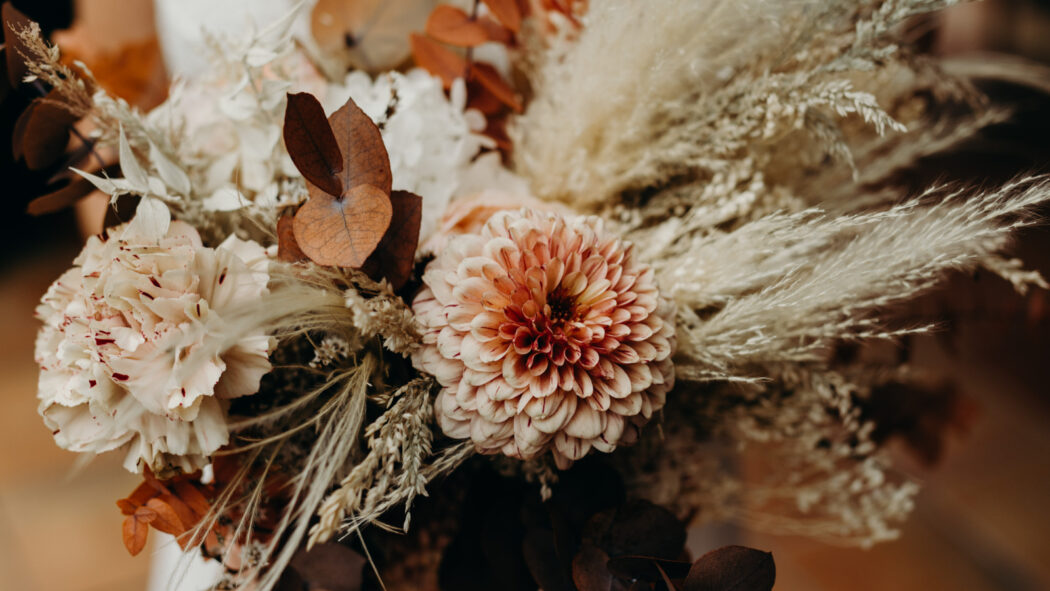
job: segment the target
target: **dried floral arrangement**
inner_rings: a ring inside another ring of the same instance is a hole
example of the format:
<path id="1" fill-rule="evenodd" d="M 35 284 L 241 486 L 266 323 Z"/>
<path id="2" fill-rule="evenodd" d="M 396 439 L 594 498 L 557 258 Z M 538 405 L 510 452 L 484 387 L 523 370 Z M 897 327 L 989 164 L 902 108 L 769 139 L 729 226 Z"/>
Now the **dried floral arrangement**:
<path id="1" fill-rule="evenodd" d="M 902 24 L 952 2 L 911 0 L 771 2 L 492 0 L 457 3 L 318 0 L 310 12 L 313 39 L 292 38 L 289 18 L 239 39 L 212 39 L 211 75 L 173 85 L 167 102 L 146 114 L 99 90 L 85 66 L 66 63 L 31 22 L 4 5 L 4 92 L 40 93 L 16 128 L 14 142 L 30 167 L 58 165 L 75 173 L 30 207 L 35 214 L 63 207 L 96 189 L 112 196 L 112 217 L 41 300 L 39 411 L 59 447 L 89 455 L 115 451 L 144 483 L 118 502 L 128 551 L 141 552 L 150 528 L 173 535 L 188 555 L 204 553 L 225 567 L 216 589 L 685 589 L 770 589 L 775 571 L 769 554 L 741 547 L 718 548 L 693 563 L 684 549 L 686 526 L 730 518 L 754 527 L 863 546 L 893 538 L 919 486 L 894 468 L 884 448 L 898 408 L 886 392 L 910 391 L 920 379 L 904 364 L 869 360 L 853 347 L 931 330 L 894 320 L 893 307 L 935 286 L 953 272 L 985 268 L 1024 290 L 1048 284 L 1004 252 L 1016 230 L 1035 221 L 1034 209 L 1050 199 L 1048 179 L 1022 177 L 990 191 L 943 185 L 911 193 L 897 173 L 1006 117 L 968 82 L 898 44 Z M 741 473 L 743 456 L 760 463 L 757 479 Z M 74 123 L 83 143 L 65 152 Z M 94 150 L 103 146 L 120 158 L 109 163 Z"/>

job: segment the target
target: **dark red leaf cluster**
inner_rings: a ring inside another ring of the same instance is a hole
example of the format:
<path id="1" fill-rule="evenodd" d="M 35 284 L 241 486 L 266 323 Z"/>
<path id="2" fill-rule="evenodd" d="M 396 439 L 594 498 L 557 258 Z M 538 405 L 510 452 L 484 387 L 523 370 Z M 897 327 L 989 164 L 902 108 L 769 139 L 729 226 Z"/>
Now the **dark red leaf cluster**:
<path id="1" fill-rule="evenodd" d="M 91 141 L 80 139 L 80 149 L 67 150 L 78 119 L 61 94 L 48 88 L 41 81 L 23 82 L 28 70 L 25 59 L 30 52 L 19 33 L 28 28 L 32 22 L 10 3 L 6 1 L 0 9 L 2 19 L 3 45 L 0 50 L 0 102 L 15 95 L 22 95 L 28 103 L 15 122 L 11 138 L 12 155 L 16 161 L 22 160 L 28 170 L 52 175 L 43 195 L 28 203 L 27 212 L 33 215 L 40 215 L 60 210 L 73 204 L 93 191 L 94 187 L 88 181 L 69 173 L 68 168 L 74 166 L 95 173 L 102 171 L 111 174 L 118 170 L 117 165 L 102 162 L 94 151 Z"/>
<path id="2" fill-rule="evenodd" d="M 626 500 L 622 481 L 615 470 L 597 460 L 585 460 L 561 475 L 550 500 L 541 504 L 534 488 L 485 472 L 476 476 L 464 505 L 461 530 L 444 553 L 439 580 L 442 589 L 462 591 L 497 589 L 509 591 L 540 588 L 549 591 L 705 591 L 712 589 L 733 589 L 739 591 L 768 591 L 773 585 L 775 569 L 771 554 L 734 545 L 711 552 L 694 563 L 687 558 L 685 525 L 667 510 L 644 500 Z"/>

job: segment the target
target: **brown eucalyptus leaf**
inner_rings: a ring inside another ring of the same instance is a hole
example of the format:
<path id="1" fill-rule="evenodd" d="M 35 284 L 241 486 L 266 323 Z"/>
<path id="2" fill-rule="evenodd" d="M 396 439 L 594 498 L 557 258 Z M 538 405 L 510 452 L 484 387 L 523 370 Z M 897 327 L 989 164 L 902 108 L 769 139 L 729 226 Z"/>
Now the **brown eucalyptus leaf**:
<path id="1" fill-rule="evenodd" d="M 515 93 L 508 83 L 503 80 L 499 73 L 492 65 L 479 62 L 471 64 L 470 75 L 470 79 L 478 82 L 495 96 L 499 100 L 519 113 L 522 111 L 522 105 Z"/>
<path id="2" fill-rule="evenodd" d="M 277 227 L 278 249 L 277 259 L 286 262 L 300 262 L 310 259 L 306 255 L 299 247 L 294 235 L 293 218 L 290 216 L 283 216 L 278 220 Z"/>
<path id="3" fill-rule="evenodd" d="M 441 78 L 445 89 L 450 88 L 455 79 L 463 77 L 467 68 L 467 63 L 464 57 L 452 51 L 435 41 L 422 35 L 412 34 L 410 40 L 413 58 L 418 66 L 426 70 L 433 75 Z"/>
<path id="4" fill-rule="evenodd" d="M 364 184 L 351 188 L 341 200 L 311 187 L 311 197 L 295 215 L 293 223 L 294 236 L 301 250 L 314 262 L 321 265 L 354 268 L 360 267 L 378 246 L 390 224 L 392 216 L 391 202 L 386 192 L 371 185 Z"/>
<path id="5" fill-rule="evenodd" d="M 375 280 L 386 278 L 395 290 L 403 286 L 410 276 L 414 267 L 415 253 L 418 245 L 422 214 L 422 197 L 406 191 L 393 191 L 390 196 L 393 212 L 390 225 L 376 249 L 364 264 L 361 269 Z"/>
<path id="6" fill-rule="evenodd" d="M 591 544 L 584 544 L 572 561 L 572 580 L 578 591 L 609 591 L 612 585 L 613 577 L 606 565 L 609 558 L 605 552 Z"/>
<path id="7" fill-rule="evenodd" d="M 32 200 L 27 207 L 27 213 L 35 216 L 42 215 L 58 211 L 70 206 L 95 191 L 95 186 L 79 175 L 63 175 L 58 176 L 58 181 L 49 185 L 44 189 L 49 192 Z M 115 164 L 100 170 L 91 171 L 96 175 L 103 171 L 104 176 L 112 176 L 118 173 L 119 165 Z"/>
<path id="8" fill-rule="evenodd" d="M 59 102 L 62 97 L 55 91 L 51 91 L 45 98 L 33 100 L 38 104 L 31 112 L 22 132 L 21 143 L 21 152 L 27 166 L 32 170 L 41 170 L 53 164 L 65 154 L 65 149 L 69 142 L 70 130 L 78 118 Z"/>
<path id="9" fill-rule="evenodd" d="M 664 508 L 643 500 L 634 500 L 626 503 L 618 508 L 595 515 L 587 525 L 583 536 L 607 552 L 610 556 L 635 555 L 652 556 L 670 560 L 678 558 L 681 554 L 685 545 L 686 533 L 684 526 L 674 515 Z"/>
<path id="10" fill-rule="evenodd" d="M 516 34 L 519 30 L 521 25 L 522 13 L 516 0 L 482 0 L 496 18 L 510 30 Z"/>
<path id="11" fill-rule="evenodd" d="M 338 174 L 343 170 L 344 161 L 336 138 L 320 103 L 315 97 L 307 93 L 288 93 L 283 130 L 283 136 L 287 150 L 293 162 L 304 178 L 329 194 L 339 197 L 343 192 L 342 181 Z"/>
<path id="12" fill-rule="evenodd" d="M 461 47 L 473 47 L 489 41 L 489 34 L 485 27 L 460 8 L 443 4 L 437 6 L 429 16 L 424 30 L 429 36 L 438 41 Z"/>
<path id="13" fill-rule="evenodd" d="M 25 136 L 25 131 L 34 110 L 40 105 L 41 99 L 37 98 L 32 100 L 26 108 L 22 112 L 16 120 L 12 130 L 11 145 L 13 159 L 17 161 L 23 158 L 23 140 Z"/>
<path id="14" fill-rule="evenodd" d="M 0 12 L 3 22 L 3 35 L 4 39 L 7 77 L 11 87 L 16 88 L 20 85 L 28 70 L 25 61 L 25 55 L 29 53 L 20 37 L 15 32 L 30 27 L 31 20 L 9 2 L 4 2 Z"/>
<path id="15" fill-rule="evenodd" d="M 554 534 L 549 530 L 538 528 L 530 528 L 526 533 L 522 545 L 522 554 L 529 572 L 538 586 L 546 591 L 574 591 L 574 585 L 562 561 L 555 548 Z"/>
<path id="16" fill-rule="evenodd" d="M 173 535 L 178 535 L 186 531 L 188 525 L 181 520 L 173 507 L 169 504 L 159 498 L 152 498 L 146 503 L 146 507 L 150 508 L 157 514 L 150 524 L 159 531 Z"/>
<path id="17" fill-rule="evenodd" d="M 360 185 L 371 185 L 389 196 L 392 186 L 392 178 L 388 155 L 379 129 L 369 117 L 351 100 L 329 117 L 329 121 L 343 159 L 343 165 L 340 173 L 343 195 Z"/>
<path id="18" fill-rule="evenodd" d="M 772 554 L 747 547 L 733 545 L 720 548 L 707 553 L 694 563 L 685 580 L 683 591 L 771 591 L 775 582 L 775 565 Z"/>
<path id="19" fill-rule="evenodd" d="M 649 582 L 660 582 L 665 576 L 673 579 L 685 579 L 691 567 L 691 563 L 683 561 L 671 560 L 651 556 L 631 555 L 610 558 L 606 566 L 612 574 L 622 579 L 629 580 L 643 580 Z"/>

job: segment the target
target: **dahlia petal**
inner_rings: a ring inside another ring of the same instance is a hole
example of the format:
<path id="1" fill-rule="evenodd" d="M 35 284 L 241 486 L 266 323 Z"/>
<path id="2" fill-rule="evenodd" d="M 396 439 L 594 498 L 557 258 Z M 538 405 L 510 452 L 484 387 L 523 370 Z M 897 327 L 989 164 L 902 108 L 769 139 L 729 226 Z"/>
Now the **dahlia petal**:
<path id="1" fill-rule="evenodd" d="M 562 454 L 565 459 L 572 461 L 579 460 L 590 451 L 591 444 L 587 441 L 577 438 L 569 436 L 563 432 L 557 434 L 554 438 L 555 449 Z"/>
<path id="2" fill-rule="evenodd" d="M 587 404 L 578 404 L 573 416 L 564 427 L 563 432 L 568 435 L 574 437 L 584 440 L 592 439 L 597 437 L 605 430 L 605 414 L 597 411 Z"/>

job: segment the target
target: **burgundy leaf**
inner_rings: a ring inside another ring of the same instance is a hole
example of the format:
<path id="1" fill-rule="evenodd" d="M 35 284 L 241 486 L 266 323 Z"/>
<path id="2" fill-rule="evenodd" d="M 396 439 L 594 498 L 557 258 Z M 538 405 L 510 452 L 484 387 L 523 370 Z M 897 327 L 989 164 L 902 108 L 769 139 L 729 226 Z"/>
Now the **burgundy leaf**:
<path id="1" fill-rule="evenodd" d="M 35 216 L 47 214 L 66 208 L 95 191 L 95 187 L 86 179 L 78 175 L 71 175 L 63 174 L 58 177 L 58 181 L 46 187 L 47 193 L 32 200 L 27 207 L 27 213 Z M 117 174 L 120 165 L 114 164 L 104 169 L 91 172 L 97 175 L 102 172 L 104 176 L 111 176 Z"/>
<path id="2" fill-rule="evenodd" d="M 694 563 L 685 580 L 684 591 L 771 591 L 775 581 L 775 564 L 771 553 L 736 545 L 722 547 L 706 554 Z"/>
<path id="3" fill-rule="evenodd" d="M 293 162 L 304 178 L 329 194 L 339 198 L 343 193 L 343 185 L 338 173 L 342 172 L 344 164 L 340 148 L 329 122 L 325 116 L 323 108 L 315 97 L 307 93 L 288 94 L 283 133 L 286 148 Z"/>
<path id="4" fill-rule="evenodd" d="M 609 591 L 613 581 L 613 577 L 606 565 L 609 558 L 601 549 L 591 544 L 584 544 L 573 560 L 572 565 L 572 575 L 573 581 L 578 591 Z"/>
<path id="5" fill-rule="evenodd" d="M 690 569 L 691 563 L 683 561 L 669 560 L 650 556 L 628 555 L 613 558 L 608 561 L 607 568 L 613 575 L 626 580 L 643 580 L 649 582 L 658 582 L 662 580 L 665 574 L 672 579 L 685 579 Z"/>
<path id="6" fill-rule="evenodd" d="M 376 249 L 364 263 L 362 270 L 374 279 L 386 278 L 395 290 L 403 286 L 410 276 L 414 265 L 415 254 L 419 238 L 422 210 L 422 197 L 406 191 L 393 191 L 390 196 L 393 213 L 389 227 Z"/>
<path id="7" fill-rule="evenodd" d="M 36 107 L 30 111 L 22 132 L 20 143 L 21 154 L 30 170 L 41 170 L 54 163 L 65 154 L 65 149 L 69 141 L 70 130 L 79 118 L 61 104 L 61 95 L 52 90 L 44 99 L 35 99 Z"/>

